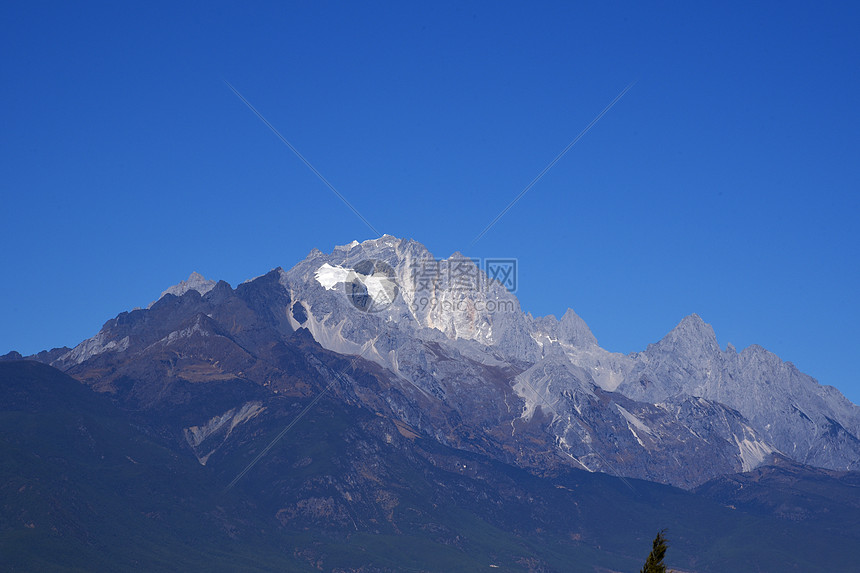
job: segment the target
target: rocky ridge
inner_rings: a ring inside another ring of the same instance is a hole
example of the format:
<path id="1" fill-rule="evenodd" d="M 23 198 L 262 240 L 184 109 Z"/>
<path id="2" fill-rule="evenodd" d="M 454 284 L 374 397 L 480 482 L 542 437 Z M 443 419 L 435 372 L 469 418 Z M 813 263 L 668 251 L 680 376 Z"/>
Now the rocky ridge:
<path id="1" fill-rule="evenodd" d="M 334 389 L 346 401 L 391 416 L 420 434 L 447 445 L 488 455 L 540 474 L 570 467 L 691 487 L 720 475 L 753 469 L 775 455 L 830 469 L 860 468 L 860 409 L 831 387 L 825 387 L 760 347 L 721 350 L 712 329 L 696 314 L 684 319 L 671 333 L 639 354 L 622 355 L 602 349 L 584 321 L 570 309 L 561 317 L 534 317 L 522 311 L 515 296 L 459 254 L 439 261 L 419 242 L 387 236 L 342 246 L 327 254 L 316 249 L 290 270 L 278 269 L 236 287 L 192 275 L 146 309 L 125 313 L 106 323 L 98 334 L 68 351 L 43 354 L 47 361 L 98 389 L 123 395 L 134 408 L 164 410 L 166 396 L 186 385 L 223 384 L 242 389 L 242 401 L 211 406 L 179 422 L 173 432 L 200 456 L 212 456 L 199 432 L 214 420 L 231 420 L 262 391 L 299 394 L 313 392 L 306 376 L 334 377 L 324 370 L 297 372 L 290 367 L 322 351 L 346 358 Z M 464 289 L 454 268 L 479 282 Z"/>

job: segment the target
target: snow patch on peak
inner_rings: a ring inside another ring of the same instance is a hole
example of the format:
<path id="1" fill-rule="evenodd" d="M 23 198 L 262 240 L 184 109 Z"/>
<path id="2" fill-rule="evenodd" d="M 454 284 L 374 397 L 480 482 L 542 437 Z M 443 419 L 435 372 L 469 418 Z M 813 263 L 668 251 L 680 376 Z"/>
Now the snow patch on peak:
<path id="1" fill-rule="evenodd" d="M 357 270 L 327 263 L 324 263 L 314 274 L 316 281 L 327 290 L 334 290 L 337 285 L 357 281 L 363 284 L 368 294 L 377 304 L 384 305 L 391 304 L 396 296 L 397 290 L 396 280 L 383 273 L 377 271 L 374 266 L 370 275 Z"/>
<path id="2" fill-rule="evenodd" d="M 348 282 L 348 277 L 352 269 L 347 269 L 338 265 L 332 265 L 328 263 L 324 263 L 321 267 L 318 268 L 314 275 L 317 282 L 327 290 L 333 290 L 337 284 L 342 284 Z"/>

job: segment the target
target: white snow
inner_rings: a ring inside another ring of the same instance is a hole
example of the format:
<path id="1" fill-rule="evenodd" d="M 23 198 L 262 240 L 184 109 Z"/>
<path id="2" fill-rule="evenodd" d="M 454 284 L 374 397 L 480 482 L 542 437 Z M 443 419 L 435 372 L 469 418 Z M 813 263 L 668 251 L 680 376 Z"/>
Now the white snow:
<path id="1" fill-rule="evenodd" d="M 550 345 L 554 343 L 558 342 L 558 339 L 553 337 L 546 333 L 542 332 L 533 332 L 529 334 L 533 340 L 541 347 L 542 347 L 546 344 Z"/>
<path id="2" fill-rule="evenodd" d="M 345 268 L 338 265 L 334 266 L 325 262 L 315 273 L 315 278 L 319 284 L 328 290 L 334 290 L 336 285 L 346 283 L 356 279 L 362 282 L 366 288 L 369 296 L 379 305 L 386 305 L 392 303 L 396 295 L 396 282 L 386 274 L 380 273 L 375 273 L 371 275 L 365 275 L 358 273 L 352 269 Z"/>
<path id="3" fill-rule="evenodd" d="M 315 273 L 315 278 L 319 284 L 323 286 L 327 290 L 333 290 L 337 284 L 346 283 L 351 270 L 338 266 L 333 266 L 328 263 L 324 263 Z"/>

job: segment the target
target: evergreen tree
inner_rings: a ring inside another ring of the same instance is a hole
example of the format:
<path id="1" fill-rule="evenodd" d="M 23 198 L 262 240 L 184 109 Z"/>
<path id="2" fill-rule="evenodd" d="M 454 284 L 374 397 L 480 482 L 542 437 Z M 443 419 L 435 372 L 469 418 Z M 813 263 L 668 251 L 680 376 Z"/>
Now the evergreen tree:
<path id="1" fill-rule="evenodd" d="M 661 530 L 657 535 L 652 544 L 652 550 L 647 559 L 645 564 L 639 573 L 667 573 L 666 565 L 662 563 L 668 548 L 667 540 L 664 535 L 665 530 Z"/>

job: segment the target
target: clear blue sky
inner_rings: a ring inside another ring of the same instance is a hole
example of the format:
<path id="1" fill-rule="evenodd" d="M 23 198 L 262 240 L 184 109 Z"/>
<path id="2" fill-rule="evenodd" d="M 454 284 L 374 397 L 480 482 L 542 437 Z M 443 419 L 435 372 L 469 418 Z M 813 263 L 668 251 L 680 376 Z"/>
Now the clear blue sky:
<path id="1" fill-rule="evenodd" d="M 860 12 L 856 3 L 669 3 L 442 3 L 265 3 L 246 8 L 236 3 L 84 3 L 6 2 L 1 9 L 0 242 L 0 353 L 77 344 L 121 311 L 145 305 L 193 270 L 235 284 L 278 266 L 290 267 L 311 251 L 374 236 L 237 98 L 223 82 L 234 84 L 381 232 L 417 239 L 441 257 L 460 249 L 473 257 L 517 257 L 520 263 L 519 296 L 526 311 L 560 315 L 569 305 L 585 318 L 603 346 L 622 353 L 645 348 L 693 311 L 715 326 L 720 345 L 759 343 L 860 403 L 858 283 L 860 279 L 860 111 Z M 480 242 L 469 248 L 472 238 L 631 81 L 637 84 Z"/>

